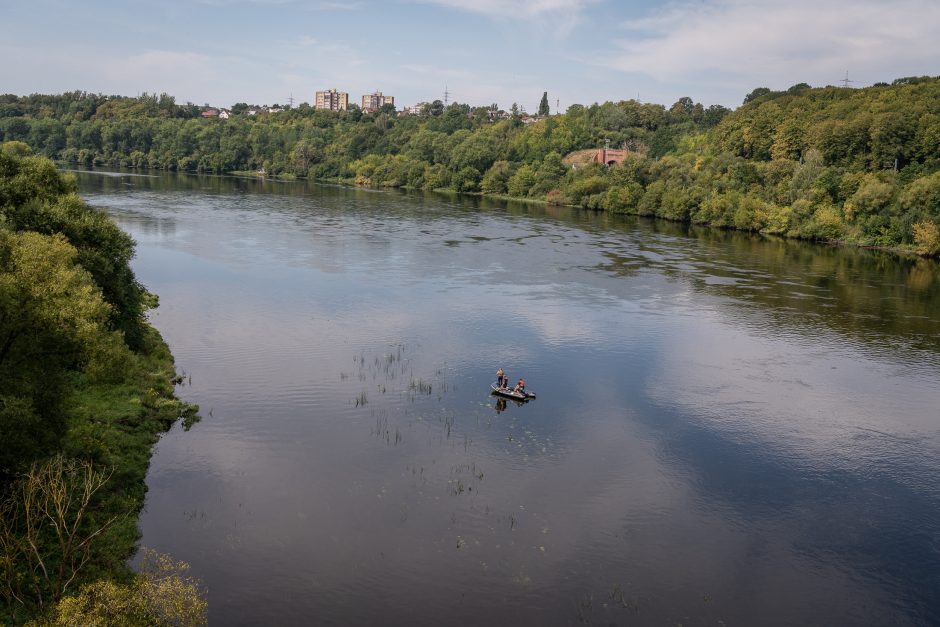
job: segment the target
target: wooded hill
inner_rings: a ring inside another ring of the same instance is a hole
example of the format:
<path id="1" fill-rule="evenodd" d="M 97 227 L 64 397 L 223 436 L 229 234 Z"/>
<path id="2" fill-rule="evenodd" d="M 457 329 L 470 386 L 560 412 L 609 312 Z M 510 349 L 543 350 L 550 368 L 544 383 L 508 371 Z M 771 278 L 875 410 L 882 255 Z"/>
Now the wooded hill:
<path id="1" fill-rule="evenodd" d="M 365 186 L 437 189 L 535 199 L 614 212 L 636 214 L 786 236 L 899 248 L 935 256 L 940 250 L 940 79 L 920 76 L 860 89 L 796 85 L 783 93 L 756 88 L 735 112 L 682 98 L 670 107 L 633 101 L 569 107 L 567 113 L 524 124 L 521 117 L 491 120 L 490 108 L 434 102 L 419 115 L 397 117 L 387 111 L 371 114 L 356 109 L 341 113 L 316 111 L 305 105 L 279 113 L 239 114 L 227 120 L 198 118 L 193 106 L 178 107 L 169 96 L 107 97 L 76 92 L 56 96 L 0 97 L 0 140 L 21 140 L 49 157 L 72 163 L 214 172 L 259 171 L 272 175 L 347 182 Z M 609 168 L 597 165 L 568 166 L 562 158 L 570 152 L 603 146 L 605 140 L 632 153 L 622 164 Z"/>

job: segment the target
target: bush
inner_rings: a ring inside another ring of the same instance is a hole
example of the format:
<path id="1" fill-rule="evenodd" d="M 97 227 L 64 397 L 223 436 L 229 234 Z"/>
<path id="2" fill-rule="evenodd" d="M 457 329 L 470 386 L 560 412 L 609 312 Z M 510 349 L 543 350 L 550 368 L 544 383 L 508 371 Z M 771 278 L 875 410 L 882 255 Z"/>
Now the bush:
<path id="1" fill-rule="evenodd" d="M 478 191 L 480 183 L 481 176 L 478 170 L 470 166 L 466 166 L 460 170 L 453 176 L 452 185 L 456 191 L 465 193 Z"/>
<path id="2" fill-rule="evenodd" d="M 808 235 L 815 239 L 824 240 L 841 240 L 844 236 L 844 225 L 840 211 L 831 204 L 824 204 L 816 208 L 808 228 Z"/>
<path id="3" fill-rule="evenodd" d="M 35 626 L 68 627 L 76 625 L 94 625 L 98 627 L 148 626 L 161 625 L 180 627 L 207 625 L 207 607 L 201 582 L 186 575 L 189 566 L 183 562 L 175 562 L 168 556 L 145 549 L 143 561 L 139 574 L 127 585 L 104 580 L 83 586 L 76 595 L 62 599 L 46 619 L 38 622 Z"/>
<path id="4" fill-rule="evenodd" d="M 869 174 L 865 176 L 857 189 L 845 203 L 844 208 L 845 217 L 849 222 L 875 214 L 886 213 L 893 201 L 896 191 L 896 187 L 893 183 L 880 180 L 876 175 Z"/>
<path id="5" fill-rule="evenodd" d="M 637 214 L 644 216 L 651 216 L 656 215 L 659 210 L 660 204 L 666 185 L 663 180 L 656 180 L 647 187 L 645 192 L 637 207 Z"/>
<path id="6" fill-rule="evenodd" d="M 632 181 L 622 185 L 611 187 L 607 191 L 604 208 L 614 213 L 636 213 L 644 192 L 642 186 L 638 183 Z"/>
<path id="7" fill-rule="evenodd" d="M 584 197 L 606 191 L 609 185 L 607 178 L 599 175 L 593 175 L 577 180 L 568 187 L 568 196 L 574 204 L 579 204 Z"/>
<path id="8" fill-rule="evenodd" d="M 509 180 L 507 186 L 507 190 L 510 196 L 517 197 L 527 197 L 530 189 L 536 184 L 536 176 L 535 172 L 531 166 L 527 164 L 523 164 Z"/>
<path id="9" fill-rule="evenodd" d="M 916 212 L 933 218 L 940 219 L 940 171 L 931 175 L 917 179 L 905 188 L 899 198 L 900 207 L 905 212 Z"/>
<path id="10" fill-rule="evenodd" d="M 556 188 L 549 191 L 546 195 L 545 199 L 548 204 L 555 205 L 560 205 L 567 204 L 567 198 L 561 190 Z"/>
<path id="11" fill-rule="evenodd" d="M 928 221 L 913 224 L 913 237 L 915 245 L 915 251 L 920 254 L 933 256 L 940 253 L 940 230 L 934 222 Z"/>
<path id="12" fill-rule="evenodd" d="M 707 224 L 722 227 L 726 227 L 732 225 L 734 212 L 741 200 L 741 194 L 735 191 L 714 194 L 706 198 L 691 215 L 692 222 Z"/>
<path id="13" fill-rule="evenodd" d="M 443 164 L 436 164 L 434 165 L 426 165 L 423 174 L 424 183 L 421 188 L 425 190 L 445 189 L 450 187 L 451 183 L 451 172 Z"/>
<path id="14" fill-rule="evenodd" d="M 487 170 L 482 179 L 481 184 L 481 189 L 484 193 L 493 194 L 503 194 L 507 192 L 508 184 L 511 174 L 511 167 L 508 161 L 502 160 L 496 162 Z"/>

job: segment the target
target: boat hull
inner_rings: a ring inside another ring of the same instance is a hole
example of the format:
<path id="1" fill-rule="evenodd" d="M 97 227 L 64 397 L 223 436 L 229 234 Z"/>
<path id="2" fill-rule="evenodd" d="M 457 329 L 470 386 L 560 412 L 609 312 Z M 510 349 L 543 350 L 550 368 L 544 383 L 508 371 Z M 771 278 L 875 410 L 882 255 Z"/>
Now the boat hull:
<path id="1" fill-rule="evenodd" d="M 523 394 L 518 393 L 508 388 L 501 388 L 495 384 L 491 384 L 492 394 L 503 397 L 513 399 L 519 401 L 527 401 L 537 398 L 534 392 L 527 391 Z"/>

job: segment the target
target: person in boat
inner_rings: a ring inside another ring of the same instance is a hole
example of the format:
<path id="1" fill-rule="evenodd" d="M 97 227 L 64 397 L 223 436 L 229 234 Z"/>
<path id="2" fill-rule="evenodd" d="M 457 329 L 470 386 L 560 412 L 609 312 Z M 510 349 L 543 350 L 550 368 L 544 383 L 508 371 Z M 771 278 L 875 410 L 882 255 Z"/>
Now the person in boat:
<path id="1" fill-rule="evenodd" d="M 496 371 L 497 381 L 497 386 L 500 388 L 504 388 L 508 387 L 508 377 L 505 373 L 501 367 Z"/>
<path id="2" fill-rule="evenodd" d="M 514 393 L 518 393 L 524 395 L 526 394 L 525 389 L 525 383 L 523 379 L 519 379 L 518 383 L 513 390 Z"/>

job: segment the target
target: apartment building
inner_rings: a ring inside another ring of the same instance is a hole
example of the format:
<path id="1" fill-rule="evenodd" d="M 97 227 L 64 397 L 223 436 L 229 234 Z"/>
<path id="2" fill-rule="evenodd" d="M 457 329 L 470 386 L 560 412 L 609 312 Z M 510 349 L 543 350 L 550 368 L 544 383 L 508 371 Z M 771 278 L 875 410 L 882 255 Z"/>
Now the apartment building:
<path id="1" fill-rule="evenodd" d="M 364 112 L 374 112 L 380 109 L 383 105 L 388 104 L 394 105 L 394 97 L 392 96 L 383 95 L 381 91 L 376 91 L 375 93 L 362 96 L 361 103 L 361 107 Z"/>
<path id="2" fill-rule="evenodd" d="M 343 111 L 348 109 L 348 92 L 339 92 L 334 88 L 326 91 L 316 91 L 316 100 L 315 108 L 318 110 Z"/>

